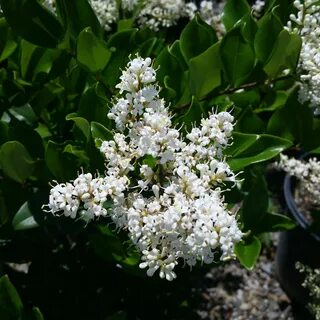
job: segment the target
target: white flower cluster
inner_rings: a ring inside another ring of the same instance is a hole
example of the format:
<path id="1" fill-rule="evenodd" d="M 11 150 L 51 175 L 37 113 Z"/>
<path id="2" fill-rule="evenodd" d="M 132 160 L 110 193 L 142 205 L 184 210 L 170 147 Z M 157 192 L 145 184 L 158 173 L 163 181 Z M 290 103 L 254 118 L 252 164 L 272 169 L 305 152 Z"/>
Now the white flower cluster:
<path id="1" fill-rule="evenodd" d="M 111 26 L 117 21 L 119 17 L 119 13 L 117 1 L 115 0 L 102 1 L 100 0 L 90 0 L 90 3 L 97 16 L 102 27 L 107 31 L 111 30 Z"/>
<path id="2" fill-rule="evenodd" d="M 110 185 L 111 181 L 107 181 L 102 177 L 93 178 L 90 173 L 85 174 L 81 173 L 72 183 L 60 184 L 56 183 L 52 188 L 50 192 L 49 202 L 47 211 L 54 213 L 60 212 L 67 217 L 76 218 L 77 214 L 81 216 L 86 220 L 90 220 L 97 216 L 104 216 L 108 213 L 103 207 L 104 202 L 107 200 L 108 192 L 110 189 Z"/>
<path id="3" fill-rule="evenodd" d="M 173 280 L 176 276 L 174 269 L 180 259 L 190 266 L 194 266 L 197 261 L 211 263 L 220 250 L 222 261 L 234 256 L 234 243 L 241 241 L 242 233 L 238 227 L 236 217 L 226 208 L 220 188 L 225 181 L 235 182 L 235 175 L 224 160 L 223 151 L 230 141 L 233 128 L 233 117 L 227 112 L 213 113 L 206 119 L 202 119 L 200 127 L 193 128 L 184 140 L 179 131 L 172 127 L 171 117 L 163 99 L 159 98 L 159 88 L 156 82 L 156 72 L 152 66 L 150 58 L 144 59 L 138 56 L 129 62 L 127 68 L 122 72 L 121 81 L 117 86 L 122 96 L 116 99 L 107 117 L 115 121 L 117 131 L 111 141 L 102 141 L 100 149 L 106 160 L 106 172 L 104 178 L 92 179 L 91 175 L 82 174 L 72 183 L 57 185 L 51 190 L 49 209 L 53 214 L 60 211 L 67 216 L 76 217 L 76 212 L 80 207 L 80 216 L 95 217 L 108 214 L 102 205 L 105 200 L 111 201 L 113 205 L 110 215 L 117 227 L 128 231 L 130 238 L 142 253 L 141 268 L 147 268 L 147 274 L 151 277 L 158 269 L 162 278 Z"/>
<path id="4" fill-rule="evenodd" d="M 320 206 L 320 162 L 315 158 L 311 158 L 307 161 L 300 160 L 293 158 L 289 158 L 284 155 L 280 155 L 280 162 L 276 164 L 277 167 L 283 170 L 292 176 L 296 177 L 300 183 L 299 182 L 299 186 L 300 194 L 305 194 L 308 200 L 313 206 L 318 207 Z"/>
<path id="5" fill-rule="evenodd" d="M 198 13 L 204 21 L 213 27 L 217 33 L 218 37 L 222 38 L 226 31 L 221 19 L 225 3 L 224 0 L 220 1 L 213 0 L 209 1 L 201 1 L 198 7 L 193 1 L 175 0 L 152 0 L 150 1 L 146 1 L 144 6 L 138 15 L 138 19 L 137 21 L 140 26 L 145 26 L 157 32 L 161 28 L 165 28 L 173 26 L 182 18 L 187 18 L 190 20 Z"/>
<path id="6" fill-rule="evenodd" d="M 138 19 L 137 21 L 139 25 L 147 27 L 155 31 L 159 30 L 161 28 L 167 28 L 172 26 L 176 24 L 180 18 L 187 17 L 190 15 L 190 11 L 193 7 L 186 6 L 186 2 L 183 0 L 150 0 L 145 2 L 143 7 L 139 13 Z"/>
<path id="7" fill-rule="evenodd" d="M 219 1 L 221 2 L 213 1 L 201 1 L 199 5 L 199 8 L 194 11 L 194 15 L 198 12 L 200 16 L 207 24 L 211 25 L 216 32 L 217 35 L 219 39 L 223 37 L 225 35 L 226 31 L 226 30 L 222 22 L 223 8 L 224 10 L 225 1 Z"/>
<path id="8" fill-rule="evenodd" d="M 263 0 L 256 0 L 254 4 L 252 6 L 252 11 L 254 16 L 258 18 L 260 17 L 264 9 L 265 5 L 265 1 Z"/>
<path id="9" fill-rule="evenodd" d="M 187 18 L 191 20 L 197 12 L 204 21 L 214 28 L 219 38 L 223 37 L 226 31 L 221 19 L 223 14 L 223 9 L 225 4 L 224 0 L 219 1 L 215 0 L 207 1 L 205 0 L 201 1 L 198 7 L 193 1 L 177 0 L 151 0 L 147 1 L 139 0 L 90 0 L 90 3 L 98 18 L 102 26 L 106 31 L 110 31 L 112 24 L 116 23 L 120 18 L 120 8 L 126 11 L 131 12 L 137 10 L 134 15 L 137 24 L 142 27 L 146 27 L 157 32 L 161 28 L 167 28 L 176 25 L 181 18 Z M 259 16 L 264 6 L 264 1 L 258 0 L 252 7 L 254 15 Z M 55 0 L 44 0 L 44 4 L 53 11 L 55 10 Z"/>
<path id="10" fill-rule="evenodd" d="M 121 0 L 121 7 L 125 10 L 129 11 L 133 11 L 137 6 L 139 4 L 139 0 Z"/>
<path id="11" fill-rule="evenodd" d="M 300 35 L 302 39 L 302 47 L 299 62 L 299 69 L 301 81 L 301 84 L 299 92 L 299 99 L 301 103 L 309 102 L 311 107 L 314 108 L 316 114 L 320 114 L 320 5 L 319 1 L 313 0 L 304 0 L 306 1 L 295 0 L 294 5 L 298 11 L 296 15 L 292 14 L 290 16 L 290 21 L 288 23 L 287 29 Z"/>
<path id="12" fill-rule="evenodd" d="M 314 316 L 314 320 L 320 320 L 320 306 L 319 302 L 320 298 L 320 269 L 313 269 L 310 267 L 301 263 L 302 262 L 297 262 L 296 265 L 296 269 L 301 273 L 305 274 L 305 278 L 302 284 L 302 286 L 308 290 L 309 291 L 309 295 L 311 298 L 311 302 L 309 302 L 307 306 L 308 308 Z"/>

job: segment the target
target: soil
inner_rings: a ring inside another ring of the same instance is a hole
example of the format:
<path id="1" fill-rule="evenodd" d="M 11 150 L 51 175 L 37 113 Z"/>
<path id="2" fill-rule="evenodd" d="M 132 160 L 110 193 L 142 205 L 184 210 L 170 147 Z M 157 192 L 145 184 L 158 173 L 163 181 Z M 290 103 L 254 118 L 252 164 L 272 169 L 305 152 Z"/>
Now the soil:
<path id="1" fill-rule="evenodd" d="M 275 267 L 275 245 L 277 235 L 273 236 L 275 242 L 264 249 L 255 268 L 250 271 L 245 269 L 236 261 L 209 271 L 204 278 L 200 288 L 195 288 L 201 298 L 201 307 L 197 312 L 201 319 L 210 320 L 244 320 L 283 319 L 287 320 L 294 319 L 292 311 L 292 307 L 288 298 L 281 288 L 276 278 Z"/>

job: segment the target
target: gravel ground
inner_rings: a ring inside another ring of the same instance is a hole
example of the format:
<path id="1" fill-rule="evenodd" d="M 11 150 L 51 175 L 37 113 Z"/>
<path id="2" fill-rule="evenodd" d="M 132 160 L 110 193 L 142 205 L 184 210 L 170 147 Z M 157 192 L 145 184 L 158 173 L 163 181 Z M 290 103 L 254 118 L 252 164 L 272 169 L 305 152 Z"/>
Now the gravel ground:
<path id="1" fill-rule="evenodd" d="M 279 285 L 276 279 L 274 262 L 275 246 L 271 246 L 266 249 L 264 249 L 256 266 L 252 271 L 246 270 L 236 261 L 214 269 L 207 273 L 200 287 L 195 289 L 201 300 L 201 307 L 197 312 L 201 319 L 209 320 L 247 320 L 282 319 L 289 320 L 293 319 L 290 301 Z"/>

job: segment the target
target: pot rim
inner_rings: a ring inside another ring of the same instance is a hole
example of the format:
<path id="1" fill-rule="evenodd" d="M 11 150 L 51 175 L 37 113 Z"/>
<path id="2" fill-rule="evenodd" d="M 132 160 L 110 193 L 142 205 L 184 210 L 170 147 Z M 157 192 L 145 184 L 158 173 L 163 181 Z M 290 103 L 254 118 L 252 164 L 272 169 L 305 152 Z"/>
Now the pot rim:
<path id="1" fill-rule="evenodd" d="M 298 208 L 294 199 L 292 192 L 292 183 L 293 177 L 289 175 L 291 174 L 286 174 L 284 181 L 284 195 L 286 203 L 290 211 L 294 218 L 298 223 L 300 227 L 301 227 L 306 231 L 314 238 L 318 241 L 320 241 L 320 235 L 311 231 L 308 230 L 311 225 L 305 217 Z"/>

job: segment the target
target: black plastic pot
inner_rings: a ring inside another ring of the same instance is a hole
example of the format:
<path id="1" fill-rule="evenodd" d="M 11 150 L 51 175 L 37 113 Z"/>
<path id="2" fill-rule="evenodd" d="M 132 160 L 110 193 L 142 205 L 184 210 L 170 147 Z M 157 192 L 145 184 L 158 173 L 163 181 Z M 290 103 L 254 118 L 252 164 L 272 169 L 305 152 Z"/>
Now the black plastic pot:
<path id="1" fill-rule="evenodd" d="M 286 174 L 284 182 L 284 195 L 285 201 L 288 211 L 292 218 L 296 221 L 297 225 L 295 229 L 281 233 L 277 250 L 276 259 L 276 270 L 280 284 L 291 300 L 303 313 L 307 304 L 310 300 L 310 298 L 307 290 L 301 286 L 305 276 L 295 269 L 295 265 L 298 261 L 313 268 L 320 268 L 320 235 L 309 232 L 310 225 L 306 218 L 298 209 L 294 200 L 293 193 L 295 186 L 295 179 Z M 307 316 L 302 319 L 308 319 Z"/>

